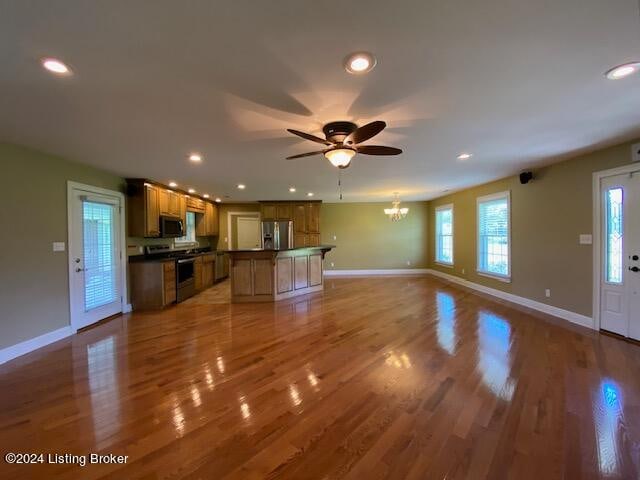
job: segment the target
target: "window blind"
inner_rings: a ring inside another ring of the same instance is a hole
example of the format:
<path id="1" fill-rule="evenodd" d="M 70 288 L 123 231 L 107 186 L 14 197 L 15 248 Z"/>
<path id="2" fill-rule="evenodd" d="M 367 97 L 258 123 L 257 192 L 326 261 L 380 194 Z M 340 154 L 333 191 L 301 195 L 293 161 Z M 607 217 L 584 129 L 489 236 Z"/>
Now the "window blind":
<path id="1" fill-rule="evenodd" d="M 503 276 L 510 276 L 509 239 L 509 204 L 508 193 L 485 200 L 479 200 L 478 205 L 478 271 Z"/>
<path id="2" fill-rule="evenodd" d="M 196 242 L 196 236 L 195 213 L 193 212 L 186 212 L 186 218 L 185 235 L 182 237 L 176 238 L 174 243 L 178 244 L 183 243 L 187 243 L 191 244 Z"/>
<path id="3" fill-rule="evenodd" d="M 99 203 L 88 201 L 83 201 L 83 237 L 85 310 L 89 311 L 100 306 L 114 302 L 118 299 L 117 278 L 116 242 L 114 228 L 114 205 Z"/>

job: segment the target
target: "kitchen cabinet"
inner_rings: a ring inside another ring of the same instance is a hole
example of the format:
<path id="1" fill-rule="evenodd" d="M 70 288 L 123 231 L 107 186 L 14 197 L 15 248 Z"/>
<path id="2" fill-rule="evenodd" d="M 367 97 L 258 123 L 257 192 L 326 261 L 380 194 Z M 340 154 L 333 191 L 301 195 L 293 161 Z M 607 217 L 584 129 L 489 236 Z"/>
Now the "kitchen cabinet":
<path id="1" fill-rule="evenodd" d="M 320 234 L 316 233 L 308 233 L 307 236 L 306 242 L 306 246 L 319 246 L 320 244 Z"/>
<path id="2" fill-rule="evenodd" d="M 195 290 L 200 292 L 203 288 L 204 282 L 203 276 L 204 272 L 203 267 L 203 256 L 197 256 L 194 262 L 194 276 Z"/>
<path id="3" fill-rule="evenodd" d="M 308 203 L 305 205 L 306 227 L 307 233 L 314 234 L 320 234 L 320 222 L 319 218 L 320 214 L 320 203 Z"/>
<path id="4" fill-rule="evenodd" d="M 137 181 L 128 185 L 127 214 L 129 226 L 128 230 L 128 234 L 133 237 L 160 237 L 159 218 L 160 217 L 159 204 L 158 187 L 143 181 Z"/>
<path id="5" fill-rule="evenodd" d="M 188 211 L 205 214 L 205 204 L 208 203 L 201 199 L 196 197 L 188 196 L 186 200 L 187 208 Z"/>
<path id="6" fill-rule="evenodd" d="M 181 194 L 178 194 L 178 202 L 179 216 L 183 222 L 183 225 L 187 226 L 186 225 L 186 214 L 187 210 L 186 203 L 186 196 Z"/>
<path id="7" fill-rule="evenodd" d="M 294 247 L 298 248 L 299 247 L 306 247 L 307 245 L 307 234 L 303 233 L 294 233 Z"/>
<path id="8" fill-rule="evenodd" d="M 293 208 L 294 210 L 293 215 L 294 229 L 294 233 L 306 233 L 306 210 L 304 202 L 299 204 L 295 204 Z"/>
<path id="9" fill-rule="evenodd" d="M 169 261 L 145 262 L 134 262 L 129 264 L 131 284 L 131 302 L 134 310 L 155 309 L 163 308 L 176 302 L 176 279 L 175 260 L 167 260 Z"/>
<path id="10" fill-rule="evenodd" d="M 176 217 L 180 217 L 181 212 L 180 207 L 180 199 L 181 195 L 171 190 L 162 188 L 158 188 L 159 202 L 159 207 L 160 215 L 172 216 Z"/>
<path id="11" fill-rule="evenodd" d="M 210 287 L 214 284 L 215 270 L 215 266 L 216 256 L 214 252 L 210 254 L 206 254 L 202 256 L 203 280 L 203 288 L 205 289 Z"/>
<path id="12" fill-rule="evenodd" d="M 292 205 L 288 203 L 285 203 L 276 205 L 277 215 L 277 220 L 282 221 L 287 221 L 293 219 L 292 209 Z"/>
<path id="13" fill-rule="evenodd" d="M 144 188 L 145 192 L 145 231 L 144 237 L 156 237 L 160 235 L 159 222 L 159 205 L 158 188 L 154 186 L 145 184 Z"/>
<path id="14" fill-rule="evenodd" d="M 277 204 L 267 204 L 263 203 L 261 206 L 261 216 L 263 221 L 272 221 L 277 219 Z"/>
<path id="15" fill-rule="evenodd" d="M 196 236 L 218 236 L 218 206 L 208 202 L 204 202 L 204 213 L 196 216 Z"/>

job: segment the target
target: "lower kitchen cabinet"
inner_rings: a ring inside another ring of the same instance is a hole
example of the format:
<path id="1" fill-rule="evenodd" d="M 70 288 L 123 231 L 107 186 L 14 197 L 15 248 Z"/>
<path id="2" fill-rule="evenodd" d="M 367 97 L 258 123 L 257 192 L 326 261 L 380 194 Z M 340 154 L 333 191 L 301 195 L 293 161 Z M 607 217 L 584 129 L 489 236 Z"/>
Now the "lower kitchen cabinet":
<path id="1" fill-rule="evenodd" d="M 209 288 L 214 285 L 215 269 L 215 254 L 206 254 L 201 257 L 203 262 L 202 266 L 203 272 L 202 276 L 203 278 L 203 289 Z"/>
<path id="2" fill-rule="evenodd" d="M 174 260 L 164 261 L 139 262 L 129 263 L 131 290 L 131 302 L 134 310 L 155 309 L 162 308 L 176 302 L 176 273 Z"/>
<path id="3" fill-rule="evenodd" d="M 201 291 L 203 288 L 203 256 L 198 256 L 194 262 L 194 282 L 196 291 Z"/>

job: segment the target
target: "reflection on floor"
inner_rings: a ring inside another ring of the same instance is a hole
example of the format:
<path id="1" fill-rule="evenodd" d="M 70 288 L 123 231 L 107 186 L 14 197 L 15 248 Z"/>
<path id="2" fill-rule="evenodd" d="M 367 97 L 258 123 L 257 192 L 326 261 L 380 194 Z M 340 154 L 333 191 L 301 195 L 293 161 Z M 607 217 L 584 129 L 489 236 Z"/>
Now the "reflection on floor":
<path id="1" fill-rule="evenodd" d="M 597 479 L 637 479 L 640 471 L 640 347 L 557 320 L 540 317 L 428 277 L 327 279 L 324 292 L 281 302 L 237 305 L 228 303 L 228 281 L 165 311 L 129 314 L 0 366 L 0 443 L 5 451 L 82 454 L 97 453 L 130 456 L 126 464 L 75 465 L 53 464 L 19 465 L 0 462 L 0 478 L 74 478 L 339 479 Z"/>
<path id="2" fill-rule="evenodd" d="M 184 305 L 203 305 L 230 304 L 230 279 L 226 279 L 190 298 L 181 303 Z"/>

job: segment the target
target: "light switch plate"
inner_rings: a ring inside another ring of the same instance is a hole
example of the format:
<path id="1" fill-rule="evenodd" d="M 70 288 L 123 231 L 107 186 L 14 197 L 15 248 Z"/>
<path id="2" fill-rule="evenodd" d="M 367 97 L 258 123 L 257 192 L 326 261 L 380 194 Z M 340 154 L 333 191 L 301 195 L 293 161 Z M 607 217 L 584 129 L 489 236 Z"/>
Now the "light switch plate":
<path id="1" fill-rule="evenodd" d="M 580 234 L 579 237 L 579 243 L 582 245 L 591 245 L 592 243 L 592 234 Z"/>
<path id="2" fill-rule="evenodd" d="M 53 251 L 56 252 L 64 252 L 65 250 L 65 242 L 53 242 L 52 247 Z"/>

